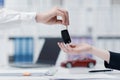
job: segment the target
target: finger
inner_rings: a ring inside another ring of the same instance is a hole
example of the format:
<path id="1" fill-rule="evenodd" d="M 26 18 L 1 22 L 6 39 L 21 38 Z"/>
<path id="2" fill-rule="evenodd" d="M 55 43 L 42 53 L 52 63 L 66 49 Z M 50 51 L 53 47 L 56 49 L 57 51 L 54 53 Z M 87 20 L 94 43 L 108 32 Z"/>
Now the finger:
<path id="1" fill-rule="evenodd" d="M 62 24 L 62 20 L 57 20 L 55 24 Z"/>
<path id="2" fill-rule="evenodd" d="M 65 10 L 63 10 L 66 17 L 66 21 L 65 22 L 67 27 L 69 24 L 69 15 L 67 11 Z"/>
<path id="3" fill-rule="evenodd" d="M 71 53 L 73 52 L 73 47 L 71 45 L 67 44 L 66 46 L 67 50 Z"/>
<path id="4" fill-rule="evenodd" d="M 57 12 L 57 16 L 61 16 L 62 18 L 62 24 L 65 25 L 66 25 L 66 21 L 65 23 L 66 19 L 66 17 L 64 13 L 58 10 Z"/>
<path id="5" fill-rule="evenodd" d="M 64 52 L 68 53 L 68 51 L 64 43 L 61 43 L 61 46 L 64 51 Z"/>
<path id="6" fill-rule="evenodd" d="M 70 44 L 66 44 L 66 47 L 69 51 L 71 49 L 69 45 Z"/>
<path id="7" fill-rule="evenodd" d="M 61 50 L 62 48 L 60 42 L 57 43 Z"/>
<path id="8" fill-rule="evenodd" d="M 69 15 L 67 11 L 66 15 L 67 13 L 67 25 L 71 24 L 69 22 Z"/>
<path id="9" fill-rule="evenodd" d="M 68 53 L 68 52 L 64 44 L 65 43 L 58 43 L 59 47 L 65 52 Z"/>
<path id="10" fill-rule="evenodd" d="M 65 12 L 66 16 L 66 24 L 68 27 L 69 23 L 69 16 L 68 12 Z"/>
<path id="11" fill-rule="evenodd" d="M 65 15 L 65 23 L 67 27 L 69 24 L 69 15 L 67 11 L 63 9 L 59 9 L 59 11 L 63 12 Z"/>
<path id="12" fill-rule="evenodd" d="M 65 26 L 67 26 L 67 17 L 65 12 L 61 10 L 58 10 L 63 13 L 64 13 L 65 17 L 64 15 L 65 19 L 65 23 L 64 21 Z"/>
<path id="13" fill-rule="evenodd" d="M 71 44 L 69 45 L 71 48 L 75 48 L 77 46 L 75 44 Z"/>
<path id="14" fill-rule="evenodd" d="M 61 42 L 58 42 L 58 46 L 63 50 L 64 50 L 62 46 Z"/>

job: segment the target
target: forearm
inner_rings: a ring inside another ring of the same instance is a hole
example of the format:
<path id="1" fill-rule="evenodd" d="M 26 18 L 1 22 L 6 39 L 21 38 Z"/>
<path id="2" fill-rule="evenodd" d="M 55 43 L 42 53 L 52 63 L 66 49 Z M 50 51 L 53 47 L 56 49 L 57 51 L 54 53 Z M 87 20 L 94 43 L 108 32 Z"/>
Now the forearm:
<path id="1" fill-rule="evenodd" d="M 19 12 L 11 10 L 3 9 L 1 10 L 0 11 L 0 23 L 4 23 L 16 21 L 31 21 L 36 22 L 36 12 Z"/>
<path id="2" fill-rule="evenodd" d="M 108 63 L 109 63 L 110 59 L 110 55 L 109 51 L 100 49 L 92 46 L 91 51 L 90 52 L 94 55 L 95 55 L 100 58 L 104 60 Z"/>

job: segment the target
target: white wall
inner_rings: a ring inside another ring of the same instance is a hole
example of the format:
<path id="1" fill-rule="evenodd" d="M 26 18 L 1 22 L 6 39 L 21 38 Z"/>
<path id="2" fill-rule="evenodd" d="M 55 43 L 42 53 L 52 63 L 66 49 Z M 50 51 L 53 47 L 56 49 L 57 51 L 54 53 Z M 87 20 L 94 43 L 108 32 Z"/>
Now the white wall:
<path id="1" fill-rule="evenodd" d="M 90 26 L 93 30 L 94 31 L 93 34 L 107 34 L 107 33 L 112 30 L 110 29 L 112 25 L 111 21 L 112 15 L 112 11 L 111 4 L 110 0 L 70 0 L 72 1 L 66 0 L 61 0 L 63 1 L 63 5 L 61 6 L 69 11 L 70 19 L 70 27 L 69 25 L 70 34 L 73 35 L 77 36 L 82 35 L 87 35 L 88 33 L 88 29 Z M 56 2 L 57 1 L 51 0 L 21 0 L 6 0 L 6 8 L 12 9 L 20 11 L 33 11 L 42 12 L 51 9 L 55 4 L 59 6 L 61 5 Z M 55 27 L 53 27 L 49 28 L 49 25 L 38 24 L 34 24 L 31 26 L 28 27 L 34 27 L 33 26 L 38 29 L 34 29 L 37 30 L 37 34 L 47 36 L 60 36 L 59 33 L 58 33 L 61 28 L 56 28 L 56 26 L 60 26 L 59 25 L 55 25 Z M 24 28 L 26 30 L 25 28 L 27 28 L 25 24 Z M 28 28 L 30 29 L 32 28 Z M 33 31 L 33 28 L 32 29 Z"/>
<path id="2" fill-rule="evenodd" d="M 116 4 L 118 5 L 113 5 L 112 10 L 113 14 L 112 12 L 112 25 L 111 32 L 115 35 L 116 35 L 120 34 L 120 4 Z"/>

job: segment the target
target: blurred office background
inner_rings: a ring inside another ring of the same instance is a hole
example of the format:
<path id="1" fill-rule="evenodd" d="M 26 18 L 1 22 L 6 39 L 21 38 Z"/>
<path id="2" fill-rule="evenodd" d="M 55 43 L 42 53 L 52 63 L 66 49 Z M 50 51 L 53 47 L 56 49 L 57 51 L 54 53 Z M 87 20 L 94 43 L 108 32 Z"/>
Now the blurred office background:
<path id="1" fill-rule="evenodd" d="M 19 11 L 24 12 L 44 12 L 51 9 L 56 6 L 63 8 L 67 10 L 68 10 L 70 19 L 69 32 L 72 37 L 90 36 L 91 37 L 93 38 L 93 45 L 99 47 L 103 49 L 107 49 L 113 51 L 120 52 L 120 27 L 120 0 L 0 0 L 1 2 L 4 1 L 2 5 L 1 3 L 1 8 L 7 8 L 7 9 Z M 7 64 L 8 56 L 14 53 L 14 46 L 12 41 L 8 39 L 11 37 L 33 37 L 35 42 L 34 51 L 34 56 L 37 57 L 39 53 L 40 48 L 42 44 L 40 43 L 38 38 L 41 37 L 61 37 L 60 32 L 61 34 L 61 29 L 65 26 L 59 25 L 51 25 L 39 24 L 32 22 L 18 22 L 0 25 L 0 63 L 1 65 L 5 65 Z M 61 50 L 61 54 L 59 55 L 63 54 L 66 55 Z M 62 58 L 61 55 L 59 58 L 63 59 Z"/>

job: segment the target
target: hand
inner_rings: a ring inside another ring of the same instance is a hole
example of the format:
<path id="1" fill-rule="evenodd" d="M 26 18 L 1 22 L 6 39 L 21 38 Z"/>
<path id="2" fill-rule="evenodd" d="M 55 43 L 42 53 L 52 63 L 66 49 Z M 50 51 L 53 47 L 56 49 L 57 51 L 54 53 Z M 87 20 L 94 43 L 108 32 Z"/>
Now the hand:
<path id="1" fill-rule="evenodd" d="M 54 8 L 51 10 L 47 12 L 42 13 L 38 13 L 36 16 L 36 21 L 39 22 L 47 24 L 61 24 L 67 26 L 69 25 L 69 16 L 67 11 L 66 10 L 55 7 L 56 8 Z M 57 16 L 61 16 L 63 18 L 61 19 L 57 19 Z"/>
<path id="2" fill-rule="evenodd" d="M 109 51 L 105 50 L 101 50 L 101 49 L 95 47 L 85 43 L 77 44 L 66 44 L 66 45 L 62 42 L 58 42 L 58 45 L 64 52 L 73 54 L 80 53 L 84 53 L 82 52 L 89 53 L 90 53 L 97 56 L 102 59 L 108 62 L 109 64 L 110 59 L 110 55 Z"/>
<path id="3" fill-rule="evenodd" d="M 62 42 L 58 42 L 58 45 L 64 52 L 69 53 L 73 53 L 73 54 L 85 52 L 90 52 L 92 48 L 92 46 L 88 44 L 84 43 L 78 44 L 66 44 L 66 45 Z"/>

